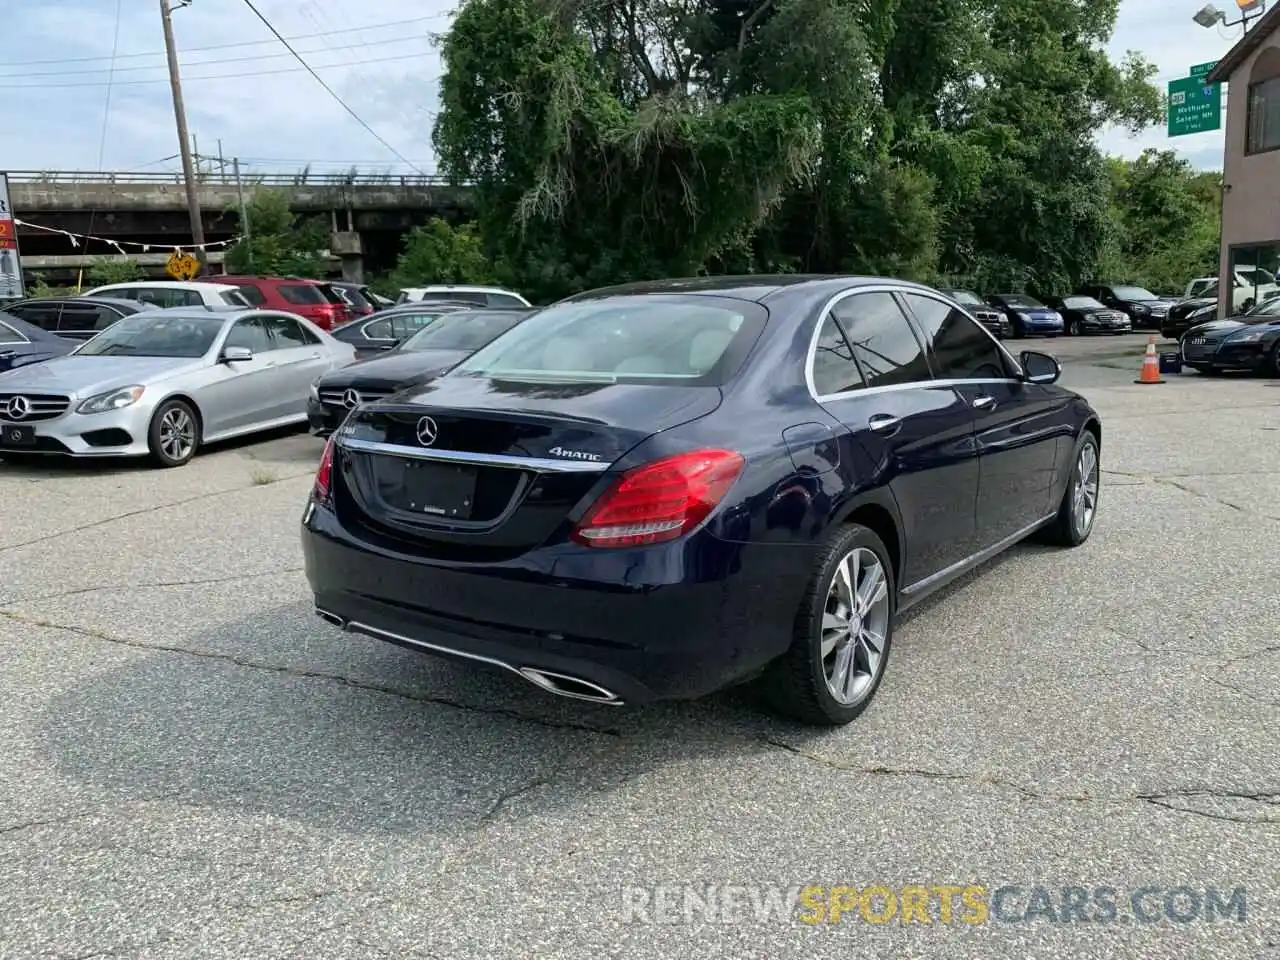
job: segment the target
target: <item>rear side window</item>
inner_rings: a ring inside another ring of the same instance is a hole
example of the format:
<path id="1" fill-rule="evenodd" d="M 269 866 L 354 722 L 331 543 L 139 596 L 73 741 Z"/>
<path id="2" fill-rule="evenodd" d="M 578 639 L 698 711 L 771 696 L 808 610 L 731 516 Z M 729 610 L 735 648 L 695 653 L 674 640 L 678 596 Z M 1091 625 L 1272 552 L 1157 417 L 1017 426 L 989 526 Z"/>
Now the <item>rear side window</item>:
<path id="1" fill-rule="evenodd" d="M 285 349 L 314 345 L 320 341 L 294 319 L 286 317 L 269 316 L 262 319 L 273 337 L 278 348 Z"/>
<path id="2" fill-rule="evenodd" d="M 850 296 L 837 303 L 832 311 L 849 340 L 856 360 L 869 387 L 929 381 L 931 376 L 924 349 L 913 332 L 905 314 L 901 310 L 892 295 L 885 293 L 867 293 Z"/>
<path id="3" fill-rule="evenodd" d="M 54 332 L 57 328 L 60 307 L 57 303 L 47 304 L 28 303 L 8 308 L 8 312 L 27 322 L 47 331 Z"/>
<path id="4" fill-rule="evenodd" d="M 813 359 L 812 376 L 815 393 L 820 397 L 851 391 L 862 387 L 864 382 L 853 358 L 852 349 L 832 315 L 828 313 L 823 320 Z"/>
<path id="5" fill-rule="evenodd" d="M 423 301 L 447 301 L 471 303 L 487 307 L 490 303 L 490 295 L 482 292 L 433 291 L 425 293 L 421 299 Z"/>
<path id="6" fill-rule="evenodd" d="M 503 308 L 522 308 L 528 306 L 514 295 L 498 293 L 491 293 L 486 295 L 489 306 Z"/>
<path id="7" fill-rule="evenodd" d="M 119 319 L 119 315 L 108 308 L 77 304 L 67 304 L 62 310 L 58 327 L 58 331 L 73 332 L 83 332 L 103 329 Z M 103 323 L 104 317 L 110 317 L 109 322 Z"/>
<path id="8" fill-rule="evenodd" d="M 939 379 L 999 379 L 1008 376 L 999 350 L 992 338 L 965 314 L 936 299 L 914 294 L 904 294 L 904 299 L 919 325 L 926 341 L 930 344 L 936 375 Z"/>
<path id="9" fill-rule="evenodd" d="M 293 284 L 281 284 L 278 288 L 281 297 L 292 304 L 306 305 L 323 304 L 327 302 L 320 290 L 315 285 Z"/>
<path id="10" fill-rule="evenodd" d="M 265 302 L 265 296 L 257 287 L 250 285 L 237 285 L 234 289 L 223 294 L 223 298 L 230 304 L 239 305 L 240 301 L 235 296 L 236 292 L 243 298 L 244 302 L 252 306 L 259 306 Z"/>
<path id="11" fill-rule="evenodd" d="M 13 328 L 0 321 L 0 344 L 9 344 L 28 343 L 26 337 L 20 334 Z"/>
<path id="12" fill-rule="evenodd" d="M 456 374 L 565 383 L 594 383 L 632 380 L 717 385 L 733 374 L 762 329 L 767 313 L 757 304 L 706 296 L 657 295 L 649 296 L 623 296 L 565 303 L 541 310 L 479 351 L 455 370 Z"/>
<path id="13" fill-rule="evenodd" d="M 403 313 L 381 318 L 365 325 L 363 331 L 365 338 L 374 339 L 398 340 L 417 334 L 436 319 L 436 314 Z"/>

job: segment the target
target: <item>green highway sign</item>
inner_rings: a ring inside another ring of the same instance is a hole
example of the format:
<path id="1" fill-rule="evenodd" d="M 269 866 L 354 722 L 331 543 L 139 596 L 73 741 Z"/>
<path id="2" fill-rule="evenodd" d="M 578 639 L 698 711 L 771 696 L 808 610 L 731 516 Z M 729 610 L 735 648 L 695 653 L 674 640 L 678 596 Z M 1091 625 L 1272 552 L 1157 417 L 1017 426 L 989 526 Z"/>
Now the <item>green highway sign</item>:
<path id="1" fill-rule="evenodd" d="M 1222 124 L 1221 95 L 1221 84 L 1206 85 L 1202 77 L 1189 77 L 1168 82 L 1167 135 L 1173 137 L 1219 130 Z"/>
<path id="2" fill-rule="evenodd" d="M 1217 64 L 1218 61 L 1197 64 L 1190 67 L 1188 77 L 1203 77 L 1208 75 Z"/>

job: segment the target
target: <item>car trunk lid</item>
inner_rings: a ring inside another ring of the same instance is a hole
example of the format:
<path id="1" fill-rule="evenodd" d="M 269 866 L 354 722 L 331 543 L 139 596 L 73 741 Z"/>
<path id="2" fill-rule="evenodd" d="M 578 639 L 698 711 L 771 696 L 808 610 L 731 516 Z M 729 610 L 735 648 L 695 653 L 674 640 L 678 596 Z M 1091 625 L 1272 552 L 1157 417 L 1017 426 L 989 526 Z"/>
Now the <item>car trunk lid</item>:
<path id="1" fill-rule="evenodd" d="M 722 400 L 718 387 L 660 386 L 612 383 L 538 383 L 491 380 L 483 377 L 455 376 L 438 379 L 385 401 L 356 408 L 339 432 L 335 465 L 335 504 L 345 521 L 362 528 L 366 536 L 394 541 L 397 549 L 445 559 L 490 560 L 515 556 L 562 533 L 585 496 L 602 483 L 610 465 L 650 435 L 713 413 Z"/>

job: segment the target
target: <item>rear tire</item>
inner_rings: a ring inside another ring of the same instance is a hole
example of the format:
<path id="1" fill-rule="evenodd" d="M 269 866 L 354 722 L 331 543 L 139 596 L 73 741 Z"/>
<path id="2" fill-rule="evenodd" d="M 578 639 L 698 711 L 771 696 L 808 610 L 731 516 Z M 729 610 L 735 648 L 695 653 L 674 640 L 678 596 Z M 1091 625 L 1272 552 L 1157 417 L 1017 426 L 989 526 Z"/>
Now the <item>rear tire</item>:
<path id="1" fill-rule="evenodd" d="M 1081 545 L 1088 539 L 1095 522 L 1100 488 L 1100 449 L 1096 438 L 1091 431 L 1085 430 L 1077 444 L 1072 464 L 1072 471 L 1057 514 L 1053 522 L 1043 530 L 1040 539 L 1047 544 L 1069 548 Z"/>
<path id="2" fill-rule="evenodd" d="M 163 468 L 181 467 L 189 462 L 199 447 L 199 420 L 190 405 L 181 400 L 169 400 L 160 405 L 153 415 L 148 432 L 148 444 L 153 461 Z"/>
<path id="3" fill-rule="evenodd" d="M 798 610 L 790 649 L 771 665 L 764 682 L 768 697 L 775 710 L 803 723 L 819 726 L 837 726 L 849 723 L 865 711 L 875 696 L 889 661 L 896 604 L 896 580 L 888 551 L 877 535 L 867 528 L 853 523 L 837 529 L 816 562 L 814 573 Z"/>

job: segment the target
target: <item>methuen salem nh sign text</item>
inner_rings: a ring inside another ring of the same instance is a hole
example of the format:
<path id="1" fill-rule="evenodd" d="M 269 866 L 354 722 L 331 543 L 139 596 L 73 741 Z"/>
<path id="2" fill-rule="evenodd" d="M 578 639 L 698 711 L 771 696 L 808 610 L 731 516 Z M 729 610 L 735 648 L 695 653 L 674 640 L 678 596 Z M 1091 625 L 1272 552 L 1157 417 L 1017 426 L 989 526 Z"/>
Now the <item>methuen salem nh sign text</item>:
<path id="1" fill-rule="evenodd" d="M 1215 131 L 1222 127 L 1222 83 L 1208 84 L 1204 80 L 1216 65 L 1216 61 L 1194 65 L 1189 69 L 1189 76 L 1168 82 L 1168 121 L 1167 136 L 1172 137 Z"/>

